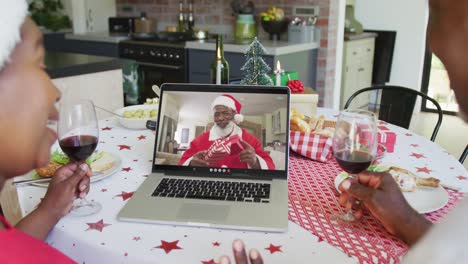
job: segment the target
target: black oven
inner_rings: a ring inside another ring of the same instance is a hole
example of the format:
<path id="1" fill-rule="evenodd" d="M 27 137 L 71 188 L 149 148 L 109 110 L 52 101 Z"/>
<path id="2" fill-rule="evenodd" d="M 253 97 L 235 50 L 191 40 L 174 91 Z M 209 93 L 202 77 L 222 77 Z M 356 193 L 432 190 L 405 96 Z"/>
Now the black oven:
<path id="1" fill-rule="evenodd" d="M 184 43 L 173 44 L 169 43 L 163 43 L 147 41 L 136 41 L 130 40 L 128 41 L 123 41 L 119 43 L 119 49 L 120 57 L 134 60 L 138 64 L 139 90 L 139 103 L 143 103 L 148 98 L 154 98 L 156 96 L 152 89 L 153 84 L 159 86 L 164 83 L 183 83 L 187 81 L 186 60 L 186 51 L 184 47 Z"/>

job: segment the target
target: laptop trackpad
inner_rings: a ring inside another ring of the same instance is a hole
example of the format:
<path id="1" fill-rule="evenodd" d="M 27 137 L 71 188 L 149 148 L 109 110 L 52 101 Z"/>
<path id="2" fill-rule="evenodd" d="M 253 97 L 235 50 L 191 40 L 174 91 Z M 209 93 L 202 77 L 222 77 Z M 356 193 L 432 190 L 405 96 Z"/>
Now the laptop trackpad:
<path id="1" fill-rule="evenodd" d="M 197 220 L 220 221 L 225 220 L 228 215 L 231 206 L 222 205 L 206 204 L 188 203 L 184 203 L 180 209 L 177 216 L 178 219 Z"/>

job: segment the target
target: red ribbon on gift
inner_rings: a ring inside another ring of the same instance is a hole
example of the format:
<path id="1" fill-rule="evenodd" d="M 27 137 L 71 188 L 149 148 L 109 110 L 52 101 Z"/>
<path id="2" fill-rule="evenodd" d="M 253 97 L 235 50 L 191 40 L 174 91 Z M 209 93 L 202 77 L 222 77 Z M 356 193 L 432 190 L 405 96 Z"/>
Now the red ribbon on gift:
<path id="1" fill-rule="evenodd" d="M 241 142 L 241 138 L 237 135 L 234 135 L 227 138 L 219 139 L 214 142 L 210 147 L 207 152 L 205 156 L 205 160 L 212 166 L 216 165 L 220 161 L 229 155 L 236 155 L 240 153 L 244 148 Z"/>
<path id="2" fill-rule="evenodd" d="M 287 85 L 293 94 L 294 93 L 300 93 L 304 92 L 304 86 L 302 82 L 303 81 L 297 80 L 289 80 L 287 83 Z"/>

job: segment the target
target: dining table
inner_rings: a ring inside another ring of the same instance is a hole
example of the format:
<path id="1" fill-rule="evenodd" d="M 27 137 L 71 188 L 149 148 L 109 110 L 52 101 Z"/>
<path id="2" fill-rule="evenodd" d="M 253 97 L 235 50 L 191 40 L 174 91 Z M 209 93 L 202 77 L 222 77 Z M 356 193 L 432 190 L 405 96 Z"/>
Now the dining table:
<path id="1" fill-rule="evenodd" d="M 408 250 L 408 246 L 398 238 L 388 233 L 375 217 L 365 210 L 361 220 L 348 224 L 339 224 L 334 219 L 333 215 L 346 211 L 338 203 L 338 194 L 334 182 L 341 169 L 333 158 L 325 162 L 314 161 L 291 151 L 289 157 L 288 185 L 289 189 L 289 224 L 287 232 L 278 233 L 143 223 L 119 221 L 116 216 L 146 178 L 151 176 L 155 136 L 151 130 L 132 130 L 122 127 L 116 117 L 99 121 L 100 133 L 97 150 L 107 152 L 119 158 L 119 165 L 115 172 L 92 182 L 86 199 L 98 202 L 102 205 L 101 212 L 88 216 L 67 215 L 61 219 L 48 236 L 46 242 L 79 263 L 218 263 L 219 257 L 225 254 L 232 257 L 232 240 L 241 238 L 248 248 L 258 248 L 266 263 L 400 263 Z M 442 205 L 423 213 L 430 221 L 437 222 L 450 212 L 464 196 L 468 189 L 468 175 L 466 169 L 448 152 L 433 142 L 406 129 L 379 120 L 379 125 L 383 125 L 396 134 L 396 140 L 393 152 L 384 154 L 379 163 L 392 164 L 409 170 L 419 175 L 435 177 L 440 180 L 447 199 Z M 17 186 L 18 199 L 22 214 L 26 215 L 36 208 L 45 194 L 46 187 L 24 184 Z M 327 120 L 336 120 L 338 111 L 319 107 L 318 113 L 325 116 Z M 32 175 L 26 175 L 14 180 L 24 179 Z M 144 208 L 148 210 L 160 210 L 157 208 Z M 59 148 L 56 143 L 52 148 Z"/>

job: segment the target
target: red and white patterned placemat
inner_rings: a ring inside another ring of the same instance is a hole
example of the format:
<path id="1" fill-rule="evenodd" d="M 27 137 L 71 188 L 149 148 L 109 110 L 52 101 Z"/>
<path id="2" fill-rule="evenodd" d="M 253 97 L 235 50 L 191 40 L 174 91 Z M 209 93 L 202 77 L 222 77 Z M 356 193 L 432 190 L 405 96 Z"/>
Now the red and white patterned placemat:
<path id="1" fill-rule="evenodd" d="M 402 241 L 387 232 L 381 224 L 366 210 L 361 220 L 355 223 L 343 225 L 335 223 L 332 219 L 333 214 L 346 211 L 338 204 L 338 196 L 333 183 L 336 176 L 341 170 L 336 161 L 332 160 L 325 164 L 308 159 L 291 152 L 290 158 L 289 179 L 289 219 L 334 246 L 338 247 L 350 256 L 354 256 L 362 263 L 398 263 L 403 255 L 407 252 L 408 248 Z M 463 193 L 449 190 L 449 202 L 444 208 L 426 215 L 431 221 L 435 222 L 445 215 L 453 208 L 457 201 L 463 197 Z"/>

